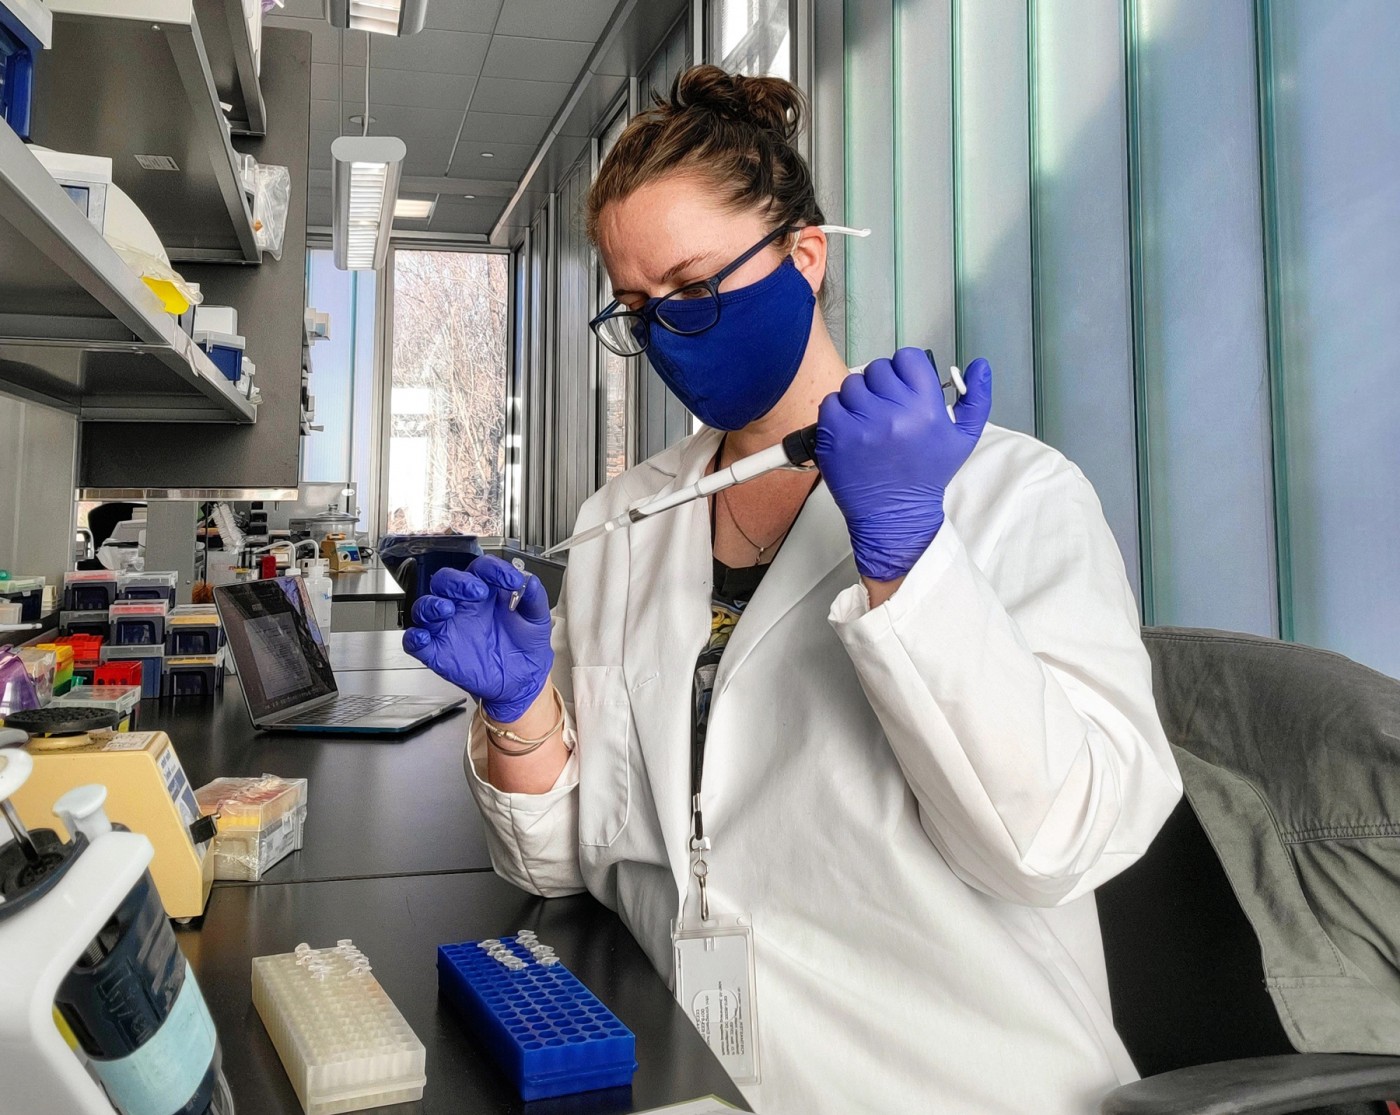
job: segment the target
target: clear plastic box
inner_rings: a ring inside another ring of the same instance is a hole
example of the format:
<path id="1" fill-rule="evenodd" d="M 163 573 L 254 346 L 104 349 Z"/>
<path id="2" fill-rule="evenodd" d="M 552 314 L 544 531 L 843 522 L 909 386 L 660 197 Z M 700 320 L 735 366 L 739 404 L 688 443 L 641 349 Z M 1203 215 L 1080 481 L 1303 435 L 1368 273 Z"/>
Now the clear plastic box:
<path id="1" fill-rule="evenodd" d="M 117 712 L 122 719 L 114 730 L 120 732 L 130 731 L 136 727 L 142 693 L 140 686 L 84 685 L 71 690 L 65 695 L 57 697 L 50 703 L 54 706 L 72 706 L 99 707 Z"/>
<path id="2" fill-rule="evenodd" d="M 117 572 L 106 570 L 79 570 L 65 572 L 64 577 L 64 609 L 70 611 L 86 611 L 105 610 L 116 600 Z"/>
<path id="3" fill-rule="evenodd" d="M 252 959 L 252 999 L 307 1115 L 330 1115 L 422 1099 L 426 1078 L 426 1051 L 378 981 L 370 974 L 368 960 L 346 939 L 335 947 L 313 950 L 302 944 L 295 952 Z"/>
<path id="4" fill-rule="evenodd" d="M 261 778 L 218 778 L 196 791 L 196 800 L 202 814 L 219 813 L 217 833 L 208 848 L 214 859 L 214 879 L 223 880 L 258 881 L 266 870 L 302 846 L 307 796 L 307 779 L 285 779 L 265 773 Z"/>
<path id="5" fill-rule="evenodd" d="M 123 572 L 117 578 L 117 601 L 135 601 L 150 600 L 163 601 L 170 606 L 174 605 L 178 584 L 178 573 L 171 571 Z"/>

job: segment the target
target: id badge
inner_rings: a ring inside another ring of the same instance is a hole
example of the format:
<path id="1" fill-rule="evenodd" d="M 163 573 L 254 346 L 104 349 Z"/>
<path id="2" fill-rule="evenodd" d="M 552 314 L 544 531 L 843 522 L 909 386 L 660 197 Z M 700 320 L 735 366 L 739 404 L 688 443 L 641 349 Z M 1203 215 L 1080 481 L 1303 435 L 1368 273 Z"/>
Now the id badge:
<path id="1" fill-rule="evenodd" d="M 757 1084 L 760 1080 L 760 1068 L 752 919 L 746 914 L 731 917 L 717 916 L 705 921 L 676 921 L 672 923 L 676 999 L 733 1080 L 739 1084 Z"/>

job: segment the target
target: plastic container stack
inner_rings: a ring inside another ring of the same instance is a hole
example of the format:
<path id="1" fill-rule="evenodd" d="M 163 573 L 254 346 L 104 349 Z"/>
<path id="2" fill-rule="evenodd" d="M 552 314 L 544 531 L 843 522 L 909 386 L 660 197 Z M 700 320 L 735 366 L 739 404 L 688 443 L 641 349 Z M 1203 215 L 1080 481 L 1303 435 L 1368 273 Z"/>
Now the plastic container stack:
<path id="1" fill-rule="evenodd" d="M 45 582 L 42 576 L 28 576 L 26 577 L 5 577 L 0 580 L 0 601 L 19 605 L 20 609 L 19 623 L 36 623 L 41 617 Z"/>
<path id="2" fill-rule="evenodd" d="M 214 858 L 214 879 L 258 881 L 266 870 L 302 846 L 307 803 L 307 779 L 285 779 L 267 773 L 258 778 L 218 778 L 196 791 L 196 800 L 202 814 L 218 814 L 218 831 L 208 849 Z"/>
<path id="3" fill-rule="evenodd" d="M 53 700 L 50 707 L 98 707 L 116 712 L 120 719 L 114 730 L 120 732 L 133 731 L 138 725 L 141 694 L 141 687 L 130 685 L 120 686 L 82 685 Z"/>

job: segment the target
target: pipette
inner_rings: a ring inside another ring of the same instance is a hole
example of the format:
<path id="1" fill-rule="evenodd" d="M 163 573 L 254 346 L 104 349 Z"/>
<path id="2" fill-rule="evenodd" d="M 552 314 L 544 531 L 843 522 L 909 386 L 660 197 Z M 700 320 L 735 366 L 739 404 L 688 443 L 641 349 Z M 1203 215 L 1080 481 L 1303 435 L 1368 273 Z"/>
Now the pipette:
<path id="1" fill-rule="evenodd" d="M 645 520 L 663 512 L 781 469 L 805 471 L 811 468 L 815 457 L 817 427 L 815 423 L 787 434 L 779 444 L 742 458 L 725 468 L 716 471 L 681 489 L 633 507 L 609 520 L 575 534 L 545 551 L 542 556 L 548 557 Z M 966 387 L 958 367 L 949 367 L 949 380 L 939 384 L 944 388 L 954 388 L 960 397 L 966 394 Z M 932 363 L 933 352 L 924 350 Z"/>

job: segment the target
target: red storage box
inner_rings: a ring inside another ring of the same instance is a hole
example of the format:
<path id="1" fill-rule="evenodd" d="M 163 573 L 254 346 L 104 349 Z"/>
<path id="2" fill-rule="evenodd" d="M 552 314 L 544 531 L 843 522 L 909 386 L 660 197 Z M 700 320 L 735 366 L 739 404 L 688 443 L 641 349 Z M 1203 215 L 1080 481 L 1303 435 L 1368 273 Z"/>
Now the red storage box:
<path id="1" fill-rule="evenodd" d="M 143 660 L 124 660 L 104 663 L 95 668 L 93 675 L 93 685 L 130 685 L 141 686 L 143 682 Z"/>

